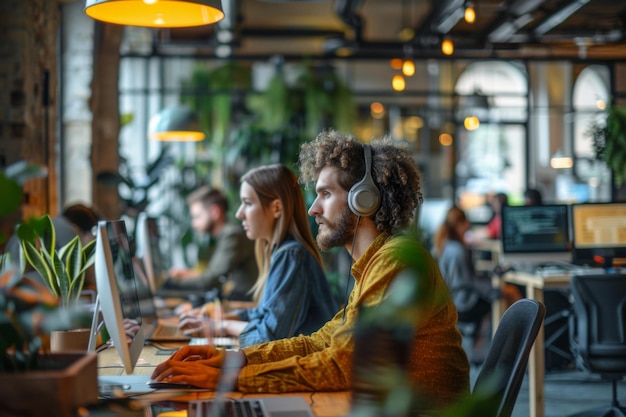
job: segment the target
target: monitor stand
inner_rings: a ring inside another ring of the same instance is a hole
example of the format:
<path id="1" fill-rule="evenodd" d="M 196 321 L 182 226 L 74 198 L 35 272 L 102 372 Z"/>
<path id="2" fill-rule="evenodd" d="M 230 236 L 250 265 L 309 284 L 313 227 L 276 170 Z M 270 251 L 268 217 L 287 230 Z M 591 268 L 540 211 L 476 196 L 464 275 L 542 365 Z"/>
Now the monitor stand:
<path id="1" fill-rule="evenodd" d="M 86 352 L 95 352 L 97 347 L 98 335 L 104 324 L 104 321 L 101 314 L 100 303 L 100 299 L 98 294 L 95 301 L 93 308 L 93 312 L 92 321 L 90 329 L 90 334 L 88 347 Z"/>

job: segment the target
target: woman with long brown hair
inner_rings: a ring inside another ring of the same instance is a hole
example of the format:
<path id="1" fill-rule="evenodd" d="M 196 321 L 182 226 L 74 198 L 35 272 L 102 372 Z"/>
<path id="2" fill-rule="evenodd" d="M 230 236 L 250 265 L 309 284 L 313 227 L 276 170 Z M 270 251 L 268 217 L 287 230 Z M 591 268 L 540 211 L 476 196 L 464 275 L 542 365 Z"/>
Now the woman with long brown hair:
<path id="1" fill-rule="evenodd" d="M 473 265 L 472 260 L 465 242 L 465 234 L 470 229 L 471 225 L 463 210 L 453 205 L 447 212 L 444 223 L 440 226 L 435 235 L 435 252 L 441 272 L 449 288 L 458 312 L 459 321 L 473 323 L 473 329 L 472 336 L 474 344 L 474 354 L 477 347 L 483 343 L 480 337 L 482 328 L 491 311 L 491 302 L 490 297 L 491 285 L 488 279 L 482 279 L 476 275 Z"/>
<path id="2" fill-rule="evenodd" d="M 259 272 L 257 280 L 252 289 L 254 300 L 258 302 L 255 307 L 233 311 L 223 315 L 224 319 L 211 324 L 218 327 L 215 332 L 238 337 L 240 347 L 303 334 L 307 335 L 317 330 L 338 312 L 338 304 L 324 273 L 322 258 L 310 230 L 302 191 L 294 173 L 284 165 L 275 164 L 258 167 L 246 173 L 241 179 L 240 194 L 241 204 L 236 213 L 249 239 L 255 240 L 255 251 Z M 204 309 L 209 315 L 212 309 Z"/>

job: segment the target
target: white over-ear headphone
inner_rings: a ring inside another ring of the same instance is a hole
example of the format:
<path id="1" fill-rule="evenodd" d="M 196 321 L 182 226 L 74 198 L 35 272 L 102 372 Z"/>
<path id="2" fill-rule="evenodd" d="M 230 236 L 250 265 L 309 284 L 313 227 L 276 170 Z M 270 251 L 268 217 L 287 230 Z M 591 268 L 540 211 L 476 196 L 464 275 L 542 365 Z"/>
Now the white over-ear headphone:
<path id="1" fill-rule="evenodd" d="M 371 147 L 367 144 L 363 144 L 365 163 L 365 172 L 364 176 L 360 181 L 353 185 L 349 191 L 348 198 L 348 207 L 356 216 L 372 216 L 380 206 L 380 193 L 378 188 L 374 182 L 371 175 L 372 157 L 372 152 Z"/>

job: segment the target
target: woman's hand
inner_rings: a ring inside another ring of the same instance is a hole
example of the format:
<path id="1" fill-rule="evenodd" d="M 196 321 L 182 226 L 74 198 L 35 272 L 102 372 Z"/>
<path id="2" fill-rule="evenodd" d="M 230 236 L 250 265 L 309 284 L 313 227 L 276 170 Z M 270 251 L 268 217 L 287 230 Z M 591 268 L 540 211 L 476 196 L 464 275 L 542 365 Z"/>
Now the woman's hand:
<path id="1" fill-rule="evenodd" d="M 212 334 L 211 329 L 212 324 L 210 319 L 204 316 L 200 313 L 196 311 L 191 311 L 180 315 L 179 320 L 178 327 L 182 330 L 185 335 L 195 337 L 193 336 L 201 337 L 208 334 Z"/>

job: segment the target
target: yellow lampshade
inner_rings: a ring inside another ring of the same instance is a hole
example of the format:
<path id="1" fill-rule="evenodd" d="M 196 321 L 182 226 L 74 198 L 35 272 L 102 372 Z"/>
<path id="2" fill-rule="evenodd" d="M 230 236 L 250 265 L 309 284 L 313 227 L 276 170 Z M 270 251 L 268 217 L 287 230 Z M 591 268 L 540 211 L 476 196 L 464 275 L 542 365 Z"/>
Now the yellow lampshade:
<path id="1" fill-rule="evenodd" d="M 223 19 L 224 15 L 221 4 L 221 0 L 86 0 L 85 13 L 94 19 L 109 23 L 132 26 L 163 28 L 188 27 L 206 25 L 218 22 Z"/>
<path id="2" fill-rule="evenodd" d="M 164 109 L 150 119 L 148 130 L 148 137 L 152 140 L 178 142 L 193 142 L 203 140 L 205 136 L 204 132 L 200 130 L 199 122 L 196 114 L 190 109 L 184 106 L 178 105 Z"/>

